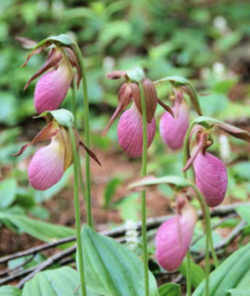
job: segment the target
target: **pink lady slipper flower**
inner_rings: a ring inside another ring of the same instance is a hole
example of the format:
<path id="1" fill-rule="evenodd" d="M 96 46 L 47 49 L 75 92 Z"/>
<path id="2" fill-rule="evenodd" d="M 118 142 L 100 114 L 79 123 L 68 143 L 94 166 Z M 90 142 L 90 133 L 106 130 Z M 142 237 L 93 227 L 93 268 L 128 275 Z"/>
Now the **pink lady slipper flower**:
<path id="1" fill-rule="evenodd" d="M 206 200 L 207 206 L 214 207 L 220 204 L 224 199 L 227 190 L 228 178 L 226 168 L 223 162 L 218 158 L 208 152 L 204 151 L 205 152 L 199 152 L 196 158 L 194 159 L 193 166 L 195 174 L 195 181 L 197 186 L 201 192 L 204 196 Z"/>
<path id="2" fill-rule="evenodd" d="M 41 76 L 36 85 L 34 95 L 34 102 L 35 108 L 38 113 L 41 113 L 45 111 L 54 110 L 58 108 L 61 104 L 65 97 L 72 82 L 73 77 L 73 73 L 72 69 L 68 66 L 66 62 L 62 60 L 58 66 L 58 67 L 48 72 Z"/>
<path id="3" fill-rule="evenodd" d="M 155 241 L 156 247 L 156 258 L 159 264 L 165 269 L 169 271 L 173 271 L 177 269 L 181 264 L 188 250 L 191 243 L 194 229 L 197 220 L 197 216 L 195 210 L 189 203 L 186 198 L 178 197 L 177 202 L 177 214 L 162 224 L 159 228 L 157 232 Z"/>
<path id="4" fill-rule="evenodd" d="M 123 150 L 131 157 L 137 157 L 141 156 L 143 147 L 143 131 L 142 114 L 140 90 L 138 84 L 134 82 L 130 82 L 126 76 L 126 72 L 114 71 L 108 75 L 108 78 L 113 79 L 118 79 L 122 77 L 128 80 L 121 85 L 118 96 L 118 105 L 107 126 L 103 132 L 107 132 L 107 131 L 114 121 L 125 108 L 132 102 L 132 106 L 121 115 L 118 125 L 118 141 Z M 142 83 L 144 91 L 146 107 L 147 125 L 147 146 L 148 148 L 151 144 L 155 135 L 156 128 L 156 124 L 154 116 L 157 104 L 160 101 L 157 97 L 156 90 L 152 81 L 146 78 Z M 170 108 L 161 102 L 161 105 L 170 112 L 172 112 Z"/>
<path id="5" fill-rule="evenodd" d="M 118 125 L 118 140 L 119 144 L 127 154 L 131 157 L 139 157 L 142 153 L 143 141 L 142 124 L 142 120 L 141 115 L 137 109 L 135 105 L 133 105 L 121 115 Z M 156 127 L 156 123 L 154 117 L 151 122 L 147 126 L 147 135 L 148 141 L 147 146 L 149 147 L 151 144 L 155 135 Z"/>
<path id="6" fill-rule="evenodd" d="M 51 138 L 50 144 L 46 146 L 39 149 L 34 155 L 29 165 L 28 170 L 28 175 L 29 181 L 32 187 L 38 190 L 45 190 L 51 187 L 57 183 L 61 179 L 63 175 L 65 170 L 71 165 L 72 160 L 72 156 L 71 145 L 66 132 L 63 128 L 61 131 Z M 67 146 L 68 149 L 66 149 L 66 144 Z"/>
<path id="7" fill-rule="evenodd" d="M 221 160 L 205 150 L 211 145 L 211 142 L 207 139 L 208 135 L 200 129 L 197 135 L 197 145 L 192 149 L 191 156 L 186 165 L 184 169 L 185 170 L 192 164 L 194 169 L 195 177 L 195 182 L 198 188 L 205 198 L 207 205 L 211 207 L 214 207 L 220 204 L 224 199 L 227 189 L 228 179 L 227 172 L 226 168 L 224 164 Z"/>
<path id="8" fill-rule="evenodd" d="M 45 190 L 51 187 L 57 183 L 62 177 L 67 168 L 71 165 L 73 160 L 72 147 L 70 138 L 68 130 L 53 120 L 48 123 L 35 137 L 30 143 L 25 145 L 21 149 L 16 155 L 17 156 L 23 153 L 24 150 L 30 145 L 37 144 L 37 143 L 50 140 L 50 142 L 48 145 L 37 150 L 31 160 L 28 167 L 28 175 L 29 181 L 32 187 L 38 190 Z M 87 148 L 80 140 L 76 132 L 75 131 L 78 141 L 77 146 L 82 145 L 92 158 L 100 164 L 94 153 Z"/>
<path id="9" fill-rule="evenodd" d="M 175 98 L 174 105 L 172 108 L 174 115 L 174 117 L 170 114 L 166 112 L 162 115 L 160 122 L 160 134 L 162 138 L 166 145 L 168 145 L 170 149 L 175 150 L 179 149 L 182 147 L 184 140 L 189 124 L 189 112 L 188 107 L 183 98 L 183 93 L 180 91 L 178 91 Z"/>
<path id="10" fill-rule="evenodd" d="M 43 112 L 57 109 L 59 107 L 66 96 L 71 84 L 74 77 L 73 67 L 76 67 L 77 71 L 77 76 L 78 84 L 81 78 L 79 66 L 76 58 L 74 53 L 70 48 L 58 47 L 53 47 L 50 51 L 47 60 L 43 66 L 29 79 L 24 88 L 25 89 L 29 86 L 32 81 L 41 75 L 42 75 L 38 81 L 35 88 L 34 97 L 34 103 L 37 113 L 41 113 Z M 39 53 L 47 46 L 44 46 L 33 51 L 28 57 L 24 65 L 25 66 L 28 62 L 32 55 Z M 19 38 L 18 40 L 25 45 L 28 41 L 33 42 L 24 38 Z"/>

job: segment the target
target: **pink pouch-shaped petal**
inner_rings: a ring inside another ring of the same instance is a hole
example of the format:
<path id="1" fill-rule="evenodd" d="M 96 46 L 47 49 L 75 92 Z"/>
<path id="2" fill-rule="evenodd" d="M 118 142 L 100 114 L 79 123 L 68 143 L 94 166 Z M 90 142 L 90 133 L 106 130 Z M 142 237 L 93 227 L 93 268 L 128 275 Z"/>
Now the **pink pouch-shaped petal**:
<path id="1" fill-rule="evenodd" d="M 29 165 L 28 170 L 28 175 L 30 183 L 32 187 L 38 190 L 45 190 L 49 188 L 55 184 L 60 180 L 64 173 L 64 149 L 61 145 L 59 141 L 53 139 L 49 145 L 45 147 L 40 148 L 34 155 Z"/>
<path id="2" fill-rule="evenodd" d="M 227 174 L 226 168 L 224 164 L 221 160 L 214 156 L 210 153 L 206 152 L 204 154 L 200 152 L 195 159 L 193 163 L 194 168 L 196 185 L 203 194 L 205 198 L 207 203 L 209 207 L 214 207 L 220 204 L 224 199 L 227 188 L 228 179 Z"/>
<path id="3" fill-rule="evenodd" d="M 142 152 L 143 144 L 143 136 L 142 119 L 140 114 L 137 110 L 133 105 L 132 107 L 125 111 L 121 116 L 118 125 L 118 138 L 119 144 L 130 157 L 136 157 L 141 156 Z M 151 122 L 147 124 L 147 131 L 148 143 L 147 148 L 151 145 L 155 134 L 156 126 L 154 117 Z"/>
<path id="4" fill-rule="evenodd" d="M 186 254 L 191 243 L 193 233 L 196 221 L 196 215 L 193 209 L 188 209 L 190 210 L 184 211 L 182 215 L 176 215 L 165 222 L 160 226 L 157 232 L 155 241 L 156 247 L 156 258 L 159 264 L 165 269 L 169 271 L 173 271 L 177 269 L 181 264 Z"/>
<path id="5" fill-rule="evenodd" d="M 38 113 L 41 113 L 45 111 L 54 110 L 58 108 L 64 99 L 71 84 L 73 76 L 72 71 L 63 63 L 55 70 L 53 70 L 43 75 L 38 81 L 35 88 L 34 99 L 35 108 Z"/>
<path id="6" fill-rule="evenodd" d="M 159 128 L 160 128 L 160 134 L 162 138 L 166 145 L 168 145 L 172 150 L 176 150 L 181 148 L 182 147 L 186 132 L 188 128 L 189 122 L 189 113 L 188 108 L 185 102 L 182 103 L 176 102 L 173 108 L 172 108 L 175 117 L 173 118 L 171 114 L 167 112 L 162 115 Z"/>

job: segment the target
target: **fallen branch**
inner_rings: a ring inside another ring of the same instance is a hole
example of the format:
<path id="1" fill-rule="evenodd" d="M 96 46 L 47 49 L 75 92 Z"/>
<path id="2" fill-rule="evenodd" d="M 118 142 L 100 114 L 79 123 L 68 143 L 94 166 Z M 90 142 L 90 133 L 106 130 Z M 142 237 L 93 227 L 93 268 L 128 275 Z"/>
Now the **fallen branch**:
<path id="1" fill-rule="evenodd" d="M 27 281 L 31 279 L 38 272 L 46 269 L 55 263 L 59 263 L 62 265 L 73 262 L 74 260 L 71 255 L 75 253 L 76 249 L 76 246 L 73 246 L 68 249 L 57 253 L 51 256 L 40 264 L 34 267 L 16 272 L 0 281 L 0 285 L 6 284 L 22 277 L 26 276 L 18 285 L 18 287 L 22 287 L 25 283 Z M 34 255 L 38 253 L 63 244 L 68 243 L 75 241 L 75 237 L 68 237 L 55 242 L 49 243 L 20 252 L 10 255 L 4 257 L 0 259 L 0 263 L 4 263 L 11 260 L 21 257 L 30 255 Z M 211 211 L 211 216 L 215 216 L 224 217 L 230 214 L 235 213 L 235 209 L 240 206 L 250 206 L 250 203 L 237 203 L 230 205 L 217 207 Z M 243 221 L 237 225 L 235 229 L 231 232 L 229 236 L 219 244 L 215 246 L 216 251 L 219 251 L 229 245 L 242 231 L 245 225 L 245 221 Z M 124 236 L 126 231 L 126 226 L 121 226 L 109 231 L 105 231 L 101 232 L 101 234 L 115 238 L 118 238 Z M 150 230 L 156 228 L 167 219 L 172 217 L 168 215 L 155 218 L 149 218 L 147 222 L 147 229 Z M 204 254 L 200 254 L 199 256 L 194 259 L 199 262 L 204 258 Z M 139 221 L 136 226 L 136 227 L 139 232 L 141 228 L 141 224 Z M 116 239 L 121 243 L 125 242 L 124 238 Z M 199 218 L 202 218 L 202 213 L 198 212 Z M 215 225 L 215 227 L 221 224 L 221 222 Z"/>
<path id="2" fill-rule="evenodd" d="M 72 236 L 70 237 L 64 238 L 54 242 L 48 243 L 23 251 L 19 252 L 0 258 L 0 265 L 11 260 L 22 257 L 30 255 L 34 255 L 40 252 L 62 245 L 66 243 L 74 242 L 76 237 Z M 245 203 L 235 203 L 231 205 L 220 206 L 215 208 L 211 211 L 211 216 L 214 217 L 214 216 L 223 217 L 235 212 L 235 209 L 240 206 L 250 206 L 250 202 Z M 156 228 L 166 220 L 172 216 L 168 215 L 167 216 L 163 216 L 151 218 L 147 219 L 147 230 L 150 230 Z M 126 231 L 126 226 L 122 225 L 122 226 L 115 228 L 116 229 L 101 232 L 101 234 L 114 238 L 118 238 L 124 236 Z M 141 231 L 141 222 L 137 222 L 136 227 L 137 231 Z M 198 215 L 199 219 L 202 218 L 202 214 L 199 210 Z"/>

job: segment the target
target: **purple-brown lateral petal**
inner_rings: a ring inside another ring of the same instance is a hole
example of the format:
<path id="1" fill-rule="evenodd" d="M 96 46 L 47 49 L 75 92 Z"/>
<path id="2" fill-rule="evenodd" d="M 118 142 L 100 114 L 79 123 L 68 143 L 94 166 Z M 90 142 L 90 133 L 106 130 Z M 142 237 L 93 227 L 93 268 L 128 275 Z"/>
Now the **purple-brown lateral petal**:
<path id="1" fill-rule="evenodd" d="M 155 87 L 153 83 L 150 79 L 145 79 L 142 84 L 143 84 L 145 102 L 146 106 L 146 111 L 147 121 L 149 124 L 152 120 L 154 116 L 157 104 L 157 95 Z M 142 115 L 141 99 L 140 90 L 138 85 L 134 83 L 133 82 L 132 89 L 132 93 L 133 99 L 138 110 Z"/>

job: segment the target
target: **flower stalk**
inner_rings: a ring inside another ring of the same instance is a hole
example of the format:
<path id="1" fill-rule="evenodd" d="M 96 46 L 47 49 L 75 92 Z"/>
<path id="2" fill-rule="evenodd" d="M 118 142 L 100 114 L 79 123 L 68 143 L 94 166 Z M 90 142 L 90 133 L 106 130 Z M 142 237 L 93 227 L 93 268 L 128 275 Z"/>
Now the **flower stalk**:
<path id="1" fill-rule="evenodd" d="M 74 172 L 74 197 L 75 217 L 76 233 L 78 256 L 79 268 L 81 287 L 81 291 L 83 296 L 87 295 L 85 282 L 83 254 L 81 239 L 81 231 L 80 210 L 79 189 L 79 180 L 78 178 L 79 174 L 79 170 L 80 168 L 78 164 L 79 160 L 79 157 L 76 146 L 76 141 L 74 132 L 72 128 L 69 129 L 72 145 L 73 150 Z"/>
<path id="2" fill-rule="evenodd" d="M 147 237 L 146 220 L 147 216 L 146 199 L 146 190 L 143 190 L 141 194 L 141 208 L 142 230 L 143 250 L 144 272 L 145 295 L 145 296 L 149 296 L 149 283 L 148 262 Z M 147 140 L 148 142 L 147 135 L 147 120 L 146 107 L 144 89 L 142 84 L 140 81 L 139 85 L 140 91 L 141 104 L 142 112 L 143 134 L 143 148 L 142 157 L 141 172 L 141 176 L 144 177 L 147 175 Z"/>
<path id="3" fill-rule="evenodd" d="M 90 147 L 90 142 L 89 121 L 89 107 L 88 96 L 87 81 L 85 72 L 85 68 L 81 51 L 76 41 L 73 45 L 73 49 L 76 55 L 77 59 L 79 63 L 82 79 L 83 100 L 84 112 L 84 130 L 85 140 L 86 146 Z M 85 193 L 87 216 L 87 222 L 90 227 L 93 227 L 92 207 L 91 194 L 91 189 L 90 162 L 90 158 L 88 154 L 87 154 L 85 158 L 85 178 L 86 180 Z"/>
<path id="4" fill-rule="evenodd" d="M 75 124 L 77 125 L 76 107 L 76 87 L 75 82 L 73 79 L 72 84 L 71 91 L 72 89 L 71 96 L 71 107 L 74 118 Z"/>
<path id="5" fill-rule="evenodd" d="M 199 202 L 204 216 L 206 227 L 206 235 L 208 236 L 209 246 L 210 244 L 210 249 L 216 268 L 219 264 L 219 263 L 214 247 L 212 235 L 211 226 L 211 222 L 209 209 L 205 200 L 205 199 L 200 191 L 195 184 L 192 186 L 196 194 Z M 184 147 L 183 168 L 186 165 L 189 157 L 190 152 L 189 148 L 191 133 L 194 126 L 195 125 L 191 124 L 188 129 L 185 137 L 184 146 Z M 185 170 L 183 173 L 184 177 L 187 177 L 187 173 Z"/>
<path id="6" fill-rule="evenodd" d="M 187 256 L 187 264 L 186 271 L 187 287 L 187 296 L 191 296 L 191 287 L 192 289 L 191 284 L 191 258 L 190 251 L 188 250 L 187 254 L 186 258 Z"/>

